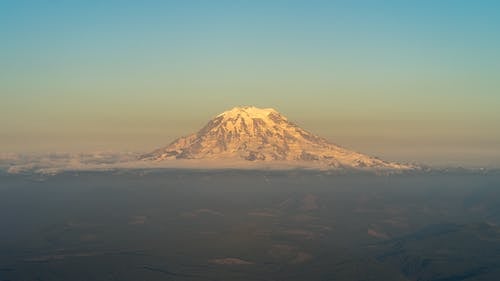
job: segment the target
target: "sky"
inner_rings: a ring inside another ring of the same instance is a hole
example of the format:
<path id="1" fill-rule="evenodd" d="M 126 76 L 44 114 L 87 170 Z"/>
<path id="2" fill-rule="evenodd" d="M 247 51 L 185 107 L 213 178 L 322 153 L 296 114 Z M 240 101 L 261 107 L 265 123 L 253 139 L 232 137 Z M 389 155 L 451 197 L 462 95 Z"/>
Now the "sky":
<path id="1" fill-rule="evenodd" d="M 274 108 L 305 129 L 351 149 L 395 161 L 424 163 L 433 165 L 500 166 L 500 1 L 310 1 L 251 0 L 205 1 L 46 1 L 0 0 L 0 153 L 84 152 L 95 151 L 148 151 L 167 144 L 176 138 L 196 131 L 217 114 L 238 105 L 251 105 Z"/>

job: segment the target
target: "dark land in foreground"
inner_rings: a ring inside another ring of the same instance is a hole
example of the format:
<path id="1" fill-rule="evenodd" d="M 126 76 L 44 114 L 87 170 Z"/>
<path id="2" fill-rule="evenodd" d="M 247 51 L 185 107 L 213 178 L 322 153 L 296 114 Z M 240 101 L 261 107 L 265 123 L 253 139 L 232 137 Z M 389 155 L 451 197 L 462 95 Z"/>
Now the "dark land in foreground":
<path id="1" fill-rule="evenodd" d="M 307 171 L 208 171 L 176 170 L 144 171 L 68 172 L 53 176 L 0 174 L 0 281 L 13 280 L 332 280 L 412 280 L 443 281 L 500 280 L 500 175 L 473 173 L 428 173 L 399 175 L 341 174 Z"/>

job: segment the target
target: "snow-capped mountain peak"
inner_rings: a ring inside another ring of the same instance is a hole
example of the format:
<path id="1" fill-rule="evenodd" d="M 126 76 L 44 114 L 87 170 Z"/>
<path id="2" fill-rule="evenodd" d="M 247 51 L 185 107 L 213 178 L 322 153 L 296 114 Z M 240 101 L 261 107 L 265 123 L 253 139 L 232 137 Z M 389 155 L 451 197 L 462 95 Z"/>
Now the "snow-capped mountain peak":
<path id="1" fill-rule="evenodd" d="M 216 117 L 223 116 L 224 116 L 228 118 L 233 118 L 238 115 L 244 115 L 248 117 L 256 117 L 265 118 L 271 113 L 279 113 L 273 108 L 258 108 L 254 106 L 239 106 L 223 112 Z"/>
<path id="2" fill-rule="evenodd" d="M 239 106 L 226 111 L 216 116 L 210 121 L 197 133 L 177 139 L 169 145 L 142 156 L 141 159 L 157 161 L 179 159 L 241 160 L 256 161 L 281 161 L 319 164 L 336 167 L 371 167 L 397 169 L 405 169 L 409 166 L 388 162 L 359 153 L 345 149 L 307 131 L 294 124 L 276 110 L 272 108 L 259 108 L 252 106 Z"/>

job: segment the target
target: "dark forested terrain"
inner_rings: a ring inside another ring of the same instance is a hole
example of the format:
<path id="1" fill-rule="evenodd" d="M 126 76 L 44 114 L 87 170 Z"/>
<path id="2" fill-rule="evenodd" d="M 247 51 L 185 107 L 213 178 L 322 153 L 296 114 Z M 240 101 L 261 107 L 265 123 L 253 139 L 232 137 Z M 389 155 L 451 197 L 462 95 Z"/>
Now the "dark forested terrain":
<path id="1" fill-rule="evenodd" d="M 224 171 L 155 170 L 151 171 L 68 172 L 53 176 L 4 174 L 0 176 L 0 280 L 269 280 L 424 280 L 429 281 L 500 280 L 500 176 L 496 174 L 462 173 L 431 173 L 396 175 L 344 174 L 307 171 Z"/>

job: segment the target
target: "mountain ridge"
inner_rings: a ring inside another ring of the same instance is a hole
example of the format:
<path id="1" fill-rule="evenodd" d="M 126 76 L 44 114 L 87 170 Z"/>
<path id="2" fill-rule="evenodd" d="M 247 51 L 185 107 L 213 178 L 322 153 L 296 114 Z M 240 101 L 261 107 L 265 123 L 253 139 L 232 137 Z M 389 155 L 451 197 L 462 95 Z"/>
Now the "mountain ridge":
<path id="1" fill-rule="evenodd" d="M 323 138 L 303 129 L 273 108 L 259 108 L 252 106 L 238 106 L 218 114 L 196 133 L 176 139 L 168 145 L 141 156 L 140 160 L 162 161 L 179 159 L 230 160 L 241 160 L 266 163 L 279 161 L 284 162 L 297 162 L 303 164 L 312 164 L 335 168 L 371 168 L 394 169 L 411 169 L 413 166 L 386 161 L 360 153 L 346 149 Z"/>

